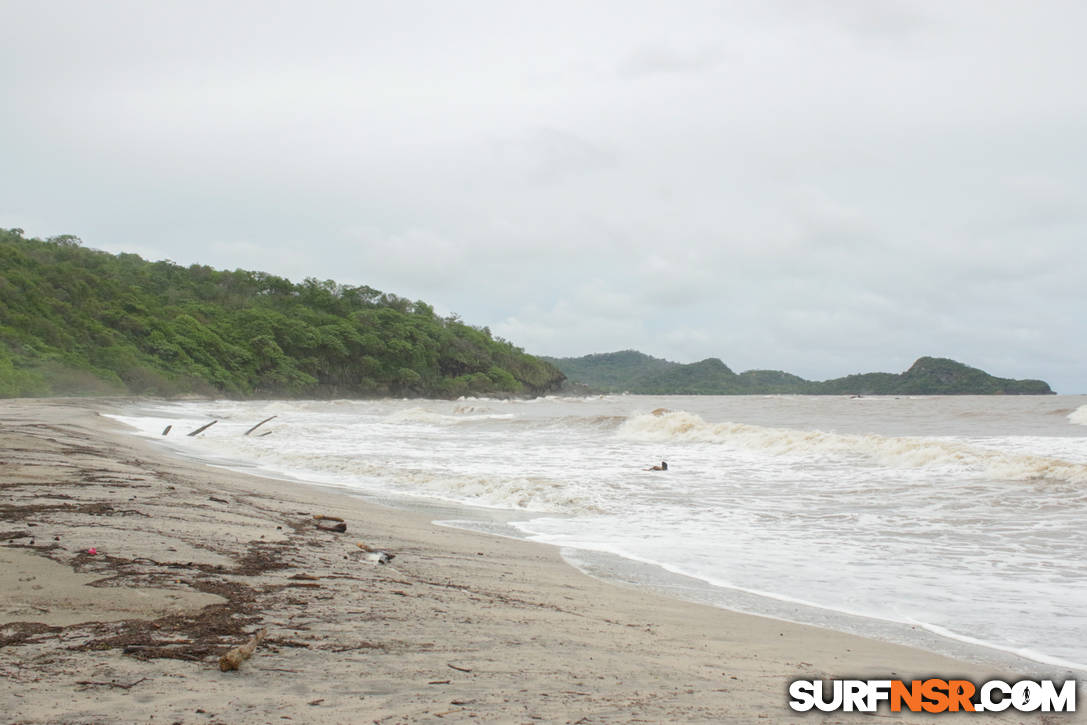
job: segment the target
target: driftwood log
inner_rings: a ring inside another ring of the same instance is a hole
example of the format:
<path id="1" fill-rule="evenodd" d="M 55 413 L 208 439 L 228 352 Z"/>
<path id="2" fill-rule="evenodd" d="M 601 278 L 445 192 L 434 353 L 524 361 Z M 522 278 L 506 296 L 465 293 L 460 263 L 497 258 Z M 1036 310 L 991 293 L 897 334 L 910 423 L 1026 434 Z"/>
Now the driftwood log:
<path id="1" fill-rule="evenodd" d="M 244 661 L 250 658 L 259 644 L 263 639 L 266 633 L 266 629 L 259 629 L 247 643 L 231 650 L 219 658 L 219 667 L 221 671 L 237 670 Z"/>
<path id="2" fill-rule="evenodd" d="M 261 421 L 247 430 L 243 435 L 247 436 L 261 426 L 266 423 L 276 418 L 278 416 L 274 415 Z"/>
<path id="3" fill-rule="evenodd" d="M 127 690 L 148 679 L 146 676 L 128 684 L 124 684 L 113 681 L 108 682 L 100 681 L 92 681 L 88 680 L 78 681 L 76 684 L 83 686 L 103 686 Z"/>
<path id="4" fill-rule="evenodd" d="M 347 526 L 343 519 L 339 517 L 320 514 L 313 515 L 316 526 L 319 530 L 340 533 L 346 532 Z"/>
<path id="5" fill-rule="evenodd" d="M 213 420 L 213 421 L 202 426 L 198 428 L 187 434 L 190 437 L 195 436 L 200 433 L 209 428 L 218 422 L 217 420 Z"/>

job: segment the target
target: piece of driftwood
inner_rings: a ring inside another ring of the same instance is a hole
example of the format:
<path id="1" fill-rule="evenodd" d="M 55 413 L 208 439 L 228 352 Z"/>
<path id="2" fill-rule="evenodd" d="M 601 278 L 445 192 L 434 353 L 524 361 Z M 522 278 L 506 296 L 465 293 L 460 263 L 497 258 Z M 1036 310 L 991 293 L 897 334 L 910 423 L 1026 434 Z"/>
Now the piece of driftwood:
<path id="1" fill-rule="evenodd" d="M 190 437 L 196 436 L 198 434 L 209 428 L 218 422 L 216 419 L 198 428 L 187 434 Z"/>
<path id="2" fill-rule="evenodd" d="M 241 663 L 250 658 L 266 633 L 266 629 L 259 629 L 247 643 L 231 650 L 219 658 L 219 667 L 222 672 L 239 669 Z"/>
<path id="3" fill-rule="evenodd" d="M 172 423 L 171 425 L 167 425 L 162 432 L 161 436 L 166 436 L 170 432 L 172 428 Z"/>
<path id="4" fill-rule="evenodd" d="M 384 650 L 387 648 L 383 645 L 365 641 L 363 641 L 356 645 L 338 646 L 331 647 L 329 651 L 340 653 L 349 651 L 368 650 Z"/>
<path id="5" fill-rule="evenodd" d="M 347 526 L 345 522 L 333 523 L 323 523 L 320 521 L 316 521 L 316 526 L 319 530 L 338 533 L 343 533 L 347 531 Z"/>
<path id="6" fill-rule="evenodd" d="M 229 504 L 229 501 L 224 499 L 213 496 L 209 496 L 209 500 L 216 502 L 225 504 Z"/>
<path id="7" fill-rule="evenodd" d="M 310 648 L 310 643 L 288 639 L 277 639 L 267 638 L 265 641 L 272 645 L 297 648 Z"/>
<path id="8" fill-rule="evenodd" d="M 146 676 L 128 684 L 119 683 L 115 681 L 106 682 L 102 681 L 92 681 L 88 680 L 78 681 L 76 684 L 84 686 L 104 686 L 127 690 L 148 679 Z"/>
<path id="9" fill-rule="evenodd" d="M 247 436 L 255 430 L 264 424 L 277 417 L 275 414 L 261 421 L 247 430 L 243 435 Z"/>
<path id="10" fill-rule="evenodd" d="M 133 650 L 155 648 L 159 648 L 174 645 L 189 645 L 193 644 L 193 641 L 189 639 L 177 639 L 173 640 L 158 640 L 151 644 L 135 644 L 125 646 L 124 650 Z"/>
<path id="11" fill-rule="evenodd" d="M 344 520 L 343 518 L 320 514 L 318 514 L 313 517 L 316 520 L 330 521 L 343 522 Z"/>

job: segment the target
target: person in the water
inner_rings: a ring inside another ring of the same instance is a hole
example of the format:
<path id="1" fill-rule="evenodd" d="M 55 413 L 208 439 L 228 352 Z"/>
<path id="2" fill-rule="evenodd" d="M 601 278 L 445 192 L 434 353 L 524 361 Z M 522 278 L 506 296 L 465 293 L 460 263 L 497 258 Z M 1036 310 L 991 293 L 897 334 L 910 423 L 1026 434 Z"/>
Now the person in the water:
<path id="1" fill-rule="evenodd" d="M 663 461 L 659 465 L 655 465 L 651 467 L 643 470 L 652 471 L 668 471 L 668 466 L 667 462 Z"/>

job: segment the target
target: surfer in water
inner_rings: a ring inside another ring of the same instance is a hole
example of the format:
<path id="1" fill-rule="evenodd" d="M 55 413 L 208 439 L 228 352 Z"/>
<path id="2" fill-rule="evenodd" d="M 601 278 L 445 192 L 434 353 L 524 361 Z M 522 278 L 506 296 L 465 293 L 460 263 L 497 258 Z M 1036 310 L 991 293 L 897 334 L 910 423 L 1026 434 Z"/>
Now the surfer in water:
<path id="1" fill-rule="evenodd" d="M 652 471 L 668 471 L 668 466 L 667 462 L 663 461 L 659 465 L 655 465 L 643 470 Z"/>

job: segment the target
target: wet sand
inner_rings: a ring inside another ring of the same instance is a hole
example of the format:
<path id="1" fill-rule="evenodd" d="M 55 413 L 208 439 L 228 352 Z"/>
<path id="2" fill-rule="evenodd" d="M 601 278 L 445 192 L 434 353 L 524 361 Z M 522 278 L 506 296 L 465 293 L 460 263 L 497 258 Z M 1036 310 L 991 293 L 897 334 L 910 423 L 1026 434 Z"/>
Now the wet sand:
<path id="1" fill-rule="evenodd" d="M 286 722 L 544 722 L 577 723 L 676 722 L 916 722 L 933 716 L 843 713 L 797 715 L 787 708 L 787 685 L 796 678 L 957 676 L 976 681 L 1017 675 L 861 637 L 711 608 L 593 579 L 568 566 L 553 547 L 435 526 L 422 514 L 381 507 L 330 490 L 231 472 L 168 456 L 100 414 L 113 404 L 102 401 L 0 400 L 0 712 L 11 722 L 281 723 Z M 220 672 L 217 658 L 263 627 L 267 637 L 238 671 Z M 939 715 L 939 719 L 1039 723 L 1080 721 L 1081 717 L 1008 712 L 1001 715 Z M 347 532 L 321 531 L 316 515 L 343 518 Z M 377 564 L 360 544 L 396 555 L 389 564 Z"/>

